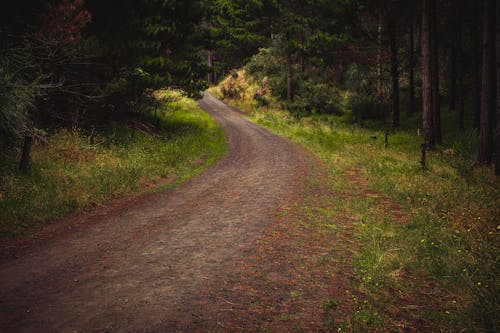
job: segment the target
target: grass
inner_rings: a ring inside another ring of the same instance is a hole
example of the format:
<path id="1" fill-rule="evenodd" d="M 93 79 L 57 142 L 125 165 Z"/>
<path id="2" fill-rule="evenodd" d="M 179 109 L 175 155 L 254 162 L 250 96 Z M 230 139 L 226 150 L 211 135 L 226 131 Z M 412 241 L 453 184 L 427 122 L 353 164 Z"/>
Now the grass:
<path id="1" fill-rule="evenodd" d="M 346 194 L 330 211 L 316 212 L 316 215 L 334 216 L 340 208 L 344 214 L 355 217 L 355 229 L 351 236 L 355 241 L 353 264 L 359 282 L 357 288 L 363 302 L 357 303 L 350 327 L 352 331 L 398 331 L 423 329 L 447 332 L 493 332 L 499 330 L 498 305 L 498 239 L 500 231 L 500 186 L 491 169 L 474 167 L 476 137 L 473 132 L 459 133 L 455 131 L 456 115 L 443 110 L 445 145 L 428 154 L 426 171 L 419 167 L 421 137 L 417 136 L 416 128 L 409 125 L 418 122 L 418 118 L 403 119 L 402 130 L 389 135 L 389 148 L 384 148 L 385 124 L 374 123 L 364 128 L 348 124 L 339 117 L 314 115 L 307 117 L 297 118 L 282 110 L 276 101 L 268 108 L 259 108 L 249 96 L 253 96 L 251 79 L 240 72 L 238 83 L 244 88 L 241 98 L 228 100 L 248 113 L 249 119 L 308 148 L 324 161 L 331 176 L 335 178 L 334 191 Z M 220 90 L 216 87 L 210 91 L 218 96 Z"/>
<path id="2" fill-rule="evenodd" d="M 97 128 L 94 143 L 90 145 L 89 132 L 78 128 L 54 130 L 48 137 L 48 145 L 37 145 L 33 147 L 30 170 L 26 175 L 18 172 L 19 151 L 9 152 L 0 161 L 0 237 L 17 234 L 31 227 L 43 225 L 63 217 L 69 213 L 88 209 L 106 202 L 115 197 L 164 189 L 175 185 L 200 172 L 210 165 L 226 151 L 225 140 L 221 130 L 208 115 L 201 111 L 194 101 L 184 97 L 177 91 L 161 91 L 156 96 L 160 106 L 156 111 L 158 118 L 158 128 L 152 125 L 156 122 L 153 107 L 143 110 L 142 121 L 133 120 L 130 124 L 116 123 Z"/>

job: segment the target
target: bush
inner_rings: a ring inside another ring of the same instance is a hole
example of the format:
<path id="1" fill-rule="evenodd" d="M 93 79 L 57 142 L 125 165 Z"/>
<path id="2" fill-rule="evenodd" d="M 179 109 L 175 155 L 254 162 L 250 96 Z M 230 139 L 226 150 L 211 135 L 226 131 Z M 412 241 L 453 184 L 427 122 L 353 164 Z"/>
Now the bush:
<path id="1" fill-rule="evenodd" d="M 227 83 L 222 86 L 221 89 L 222 97 L 225 98 L 235 98 L 240 96 L 240 94 L 243 90 L 243 88 L 237 84 L 236 80 L 235 80 L 234 76 L 231 76 L 227 82 Z"/>
<path id="2" fill-rule="evenodd" d="M 348 105 L 348 108 L 351 112 L 351 117 L 353 122 L 359 122 L 368 119 L 373 119 L 371 120 L 380 119 L 384 119 L 388 117 L 390 112 L 389 106 L 385 104 L 378 101 L 374 98 L 369 96 L 361 95 L 355 95 L 350 98 Z"/>
<path id="3" fill-rule="evenodd" d="M 304 82 L 297 93 L 300 99 L 303 99 L 308 108 L 308 113 L 321 113 L 341 115 L 340 102 L 340 97 L 337 91 L 332 87 L 324 83 L 316 83 L 310 80 Z"/>
<path id="4" fill-rule="evenodd" d="M 245 70 L 247 74 L 260 78 L 267 76 L 279 76 L 282 70 L 277 51 L 275 48 L 261 48 L 257 54 L 253 56 L 250 60 L 245 66 Z"/>

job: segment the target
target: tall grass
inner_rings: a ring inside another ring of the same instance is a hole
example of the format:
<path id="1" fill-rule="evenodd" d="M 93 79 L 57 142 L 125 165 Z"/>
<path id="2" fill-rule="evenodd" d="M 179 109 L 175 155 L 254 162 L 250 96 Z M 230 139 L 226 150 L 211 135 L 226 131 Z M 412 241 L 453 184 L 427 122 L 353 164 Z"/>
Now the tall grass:
<path id="1" fill-rule="evenodd" d="M 498 278 L 500 195 L 499 180 L 494 178 L 491 169 L 474 168 L 476 137 L 473 132 L 459 134 L 449 123 L 444 132 L 448 145 L 428 154 L 426 171 L 419 166 L 421 138 L 412 127 L 389 135 L 389 148 L 384 148 L 385 125 L 374 123 L 364 128 L 348 124 L 339 117 L 314 115 L 297 119 L 278 107 L 260 108 L 250 99 L 229 100 L 247 112 L 251 120 L 306 147 L 322 158 L 338 181 L 335 186 L 337 191 L 354 194 L 344 201 L 344 210 L 348 209 L 358 221 L 353 237 L 358 238 L 360 249 L 355 249 L 354 265 L 360 282 L 358 288 L 367 302 L 359 305 L 355 314 L 358 324 L 352 326 L 353 330 L 401 331 L 425 327 L 433 331 L 458 332 L 492 332 L 499 329 L 498 306 L 499 285 Z M 371 196 L 352 192 L 359 186 L 376 192 L 378 198 L 389 198 L 395 206 L 390 203 L 381 204 Z M 366 181 L 355 186 L 347 175 L 353 172 Z M 404 215 L 403 219 L 395 221 L 393 215 Z M 217 95 L 217 87 L 211 90 Z"/>
<path id="2" fill-rule="evenodd" d="M 225 141 L 221 130 L 208 115 L 201 111 L 195 102 L 174 92 L 164 90 L 160 105 L 156 112 L 158 118 L 158 128 L 155 127 L 154 108 L 143 110 L 143 118 L 150 118 L 151 122 L 134 120 L 131 125 L 116 123 L 97 128 L 94 143 L 90 145 L 90 132 L 77 128 L 56 130 L 48 136 L 48 146 L 34 146 L 30 170 L 27 174 L 20 173 L 17 168 L 19 152 L 12 152 L 0 159 L 0 236 L 16 234 L 31 226 L 41 225 L 62 217 L 69 213 L 102 204 L 114 197 L 150 190 L 158 190 L 171 186 L 199 172 L 211 164 L 225 152 Z"/>

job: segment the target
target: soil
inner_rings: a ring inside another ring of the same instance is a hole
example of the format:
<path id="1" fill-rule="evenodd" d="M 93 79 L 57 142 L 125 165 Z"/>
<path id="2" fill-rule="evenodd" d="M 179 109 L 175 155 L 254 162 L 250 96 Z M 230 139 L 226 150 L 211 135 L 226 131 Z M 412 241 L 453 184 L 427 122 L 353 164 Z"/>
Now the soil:
<path id="1" fill-rule="evenodd" d="M 324 328 L 324 316 L 336 303 L 322 310 L 325 299 L 348 299 L 349 271 L 339 266 L 337 272 L 316 273 L 311 257 L 331 251 L 332 239 L 307 238 L 308 231 L 289 221 L 298 218 L 289 212 L 284 218 L 281 212 L 289 211 L 312 190 L 308 187 L 319 163 L 298 147 L 244 119 L 240 112 L 205 94 L 198 104 L 221 125 L 228 139 L 228 154 L 209 169 L 178 187 L 161 192 L 120 200 L 90 212 L 69 217 L 48 227 L 17 239 L 4 242 L 0 247 L 0 332 L 184 332 L 257 331 L 263 328 L 273 331 L 305 330 L 318 332 Z M 342 310 L 336 315 L 345 316 L 348 310 Z M 294 247 L 298 240 L 303 243 L 300 248 Z"/>

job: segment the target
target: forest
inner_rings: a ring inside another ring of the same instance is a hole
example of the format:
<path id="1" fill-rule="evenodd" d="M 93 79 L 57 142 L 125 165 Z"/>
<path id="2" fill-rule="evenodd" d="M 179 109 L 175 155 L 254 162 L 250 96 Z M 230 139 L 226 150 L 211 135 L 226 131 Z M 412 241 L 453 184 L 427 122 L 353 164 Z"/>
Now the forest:
<path id="1" fill-rule="evenodd" d="M 361 221 L 351 236 L 361 245 L 352 250 L 351 264 L 360 296 L 352 302 L 352 313 L 347 320 L 333 315 L 324 326 L 331 331 L 437 331 L 493 332 L 498 330 L 498 265 L 500 145 L 500 5 L 494 0 L 291 0 L 3 0 L 0 5 L 0 237 L 14 237 L 74 213 L 103 205 L 113 198 L 145 190 L 168 188 L 204 171 L 227 151 L 223 132 L 194 102 L 208 93 L 244 111 L 248 119 L 307 148 L 322 160 L 330 174 L 341 179 L 334 192 L 349 192 L 349 198 L 339 198 L 344 213 Z M 395 226 L 367 192 L 375 191 L 395 203 L 407 222 Z M 350 194 L 348 179 L 367 189 Z M 338 306 L 330 301 L 323 310 L 326 314 Z"/>

